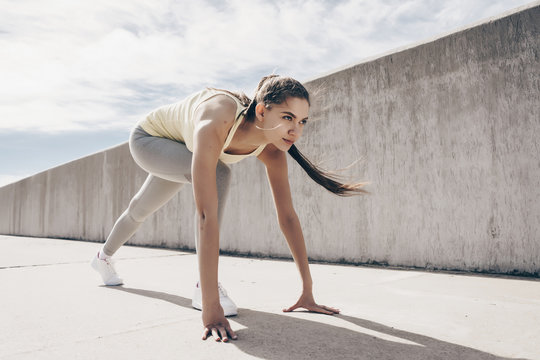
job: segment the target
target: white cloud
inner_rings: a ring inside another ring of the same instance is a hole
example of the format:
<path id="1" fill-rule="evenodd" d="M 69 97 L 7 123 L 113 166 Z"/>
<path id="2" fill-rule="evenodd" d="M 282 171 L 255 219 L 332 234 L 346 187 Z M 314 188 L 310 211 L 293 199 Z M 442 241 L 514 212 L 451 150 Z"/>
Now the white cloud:
<path id="1" fill-rule="evenodd" d="M 205 85 L 234 87 L 249 82 L 253 88 L 260 76 L 278 68 L 278 72 L 304 79 L 381 52 L 429 37 L 523 4 L 528 1 L 489 0 L 473 1 L 456 0 L 441 2 L 429 0 L 388 1 L 292 1 L 232 0 L 224 2 L 159 0 L 143 1 L 118 0 L 114 2 L 99 0 L 80 2 L 65 0 L 28 0 L 22 1 L 4 0 L 0 17 L 0 104 L 0 130 L 28 129 L 52 132 L 102 128 L 128 128 L 143 114 L 159 104 L 173 101 Z"/>
<path id="2" fill-rule="evenodd" d="M 0 174 L 0 187 L 13 183 L 22 179 L 26 177 L 27 176 L 8 175 L 6 175 Z"/>

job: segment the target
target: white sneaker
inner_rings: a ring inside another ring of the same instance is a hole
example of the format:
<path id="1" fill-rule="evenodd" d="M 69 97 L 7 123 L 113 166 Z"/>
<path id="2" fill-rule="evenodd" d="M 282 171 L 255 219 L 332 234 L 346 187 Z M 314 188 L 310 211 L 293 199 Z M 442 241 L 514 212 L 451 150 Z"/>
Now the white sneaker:
<path id="1" fill-rule="evenodd" d="M 226 291 L 220 283 L 218 283 L 218 290 L 220 298 L 220 303 L 224 311 L 224 316 L 233 316 L 237 315 L 237 307 L 235 303 L 229 298 Z M 192 301 L 192 307 L 198 310 L 202 310 L 202 292 L 200 287 L 199 282 L 197 282 Z"/>
<path id="2" fill-rule="evenodd" d="M 103 260 L 98 258 L 98 256 L 94 256 L 91 262 L 91 266 L 100 274 L 105 285 L 110 286 L 123 285 L 123 280 L 119 278 L 115 270 L 111 259 L 105 259 Z"/>

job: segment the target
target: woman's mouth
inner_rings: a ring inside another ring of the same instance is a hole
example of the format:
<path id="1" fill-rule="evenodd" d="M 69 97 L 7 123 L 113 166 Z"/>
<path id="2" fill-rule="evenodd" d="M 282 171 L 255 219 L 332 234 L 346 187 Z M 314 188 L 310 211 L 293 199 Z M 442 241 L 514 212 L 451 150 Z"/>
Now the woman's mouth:
<path id="1" fill-rule="evenodd" d="M 293 145 L 294 143 L 294 141 L 291 141 L 284 138 L 281 139 L 285 140 L 283 141 L 289 145 Z"/>

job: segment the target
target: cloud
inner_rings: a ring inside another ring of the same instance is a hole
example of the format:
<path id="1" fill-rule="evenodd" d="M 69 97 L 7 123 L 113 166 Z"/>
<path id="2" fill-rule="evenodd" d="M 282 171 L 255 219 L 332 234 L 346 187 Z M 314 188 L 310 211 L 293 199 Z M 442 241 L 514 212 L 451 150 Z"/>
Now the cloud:
<path id="1" fill-rule="evenodd" d="M 20 180 L 25 177 L 27 176 L 25 175 L 18 176 L 16 175 L 8 175 L 0 174 L 0 187 L 13 183 Z"/>
<path id="2" fill-rule="evenodd" d="M 287 74 L 302 80 L 375 54 L 435 35 L 522 4 L 528 1 L 483 0 L 471 2 L 459 0 L 441 2 L 429 0 L 343 1 L 291 1 L 233 0 L 227 1 L 119 0 L 112 2 L 101 0 L 78 2 L 63 0 L 9 1 L 0 15 L 0 75 L 3 80 L 0 89 L 0 131 L 22 130 L 29 129 L 51 133 L 89 129 L 126 129 L 147 112 L 159 105 L 172 102 L 206 85 L 244 89 L 249 93 L 260 77 L 277 69 L 278 73 Z"/>

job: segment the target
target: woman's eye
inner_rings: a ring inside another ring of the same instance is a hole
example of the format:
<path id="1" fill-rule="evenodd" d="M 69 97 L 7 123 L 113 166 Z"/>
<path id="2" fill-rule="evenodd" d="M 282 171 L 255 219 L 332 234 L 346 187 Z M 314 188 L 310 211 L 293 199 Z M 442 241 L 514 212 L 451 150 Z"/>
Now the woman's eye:
<path id="1" fill-rule="evenodd" d="M 303 125 L 305 125 L 307 122 L 307 120 L 302 120 L 299 122 Z"/>
<path id="2" fill-rule="evenodd" d="M 283 119 L 291 121 L 292 119 L 292 117 L 290 116 L 284 116 Z"/>

